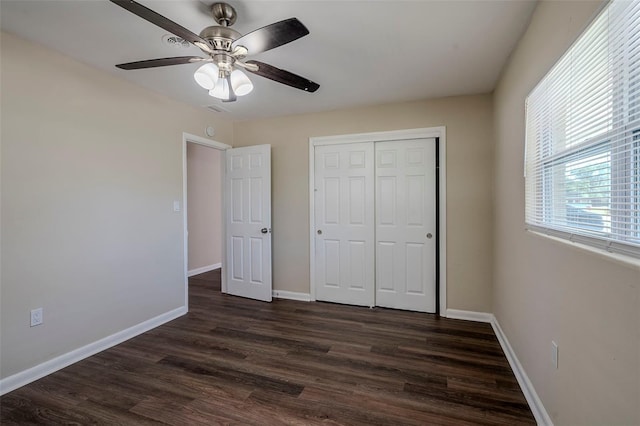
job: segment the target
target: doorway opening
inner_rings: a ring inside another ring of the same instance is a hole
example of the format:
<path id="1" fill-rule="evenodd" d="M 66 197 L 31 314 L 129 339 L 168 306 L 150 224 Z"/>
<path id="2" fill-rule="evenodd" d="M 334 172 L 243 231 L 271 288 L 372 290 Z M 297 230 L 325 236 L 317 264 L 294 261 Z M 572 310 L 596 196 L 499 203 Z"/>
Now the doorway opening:
<path id="1" fill-rule="evenodd" d="M 183 133 L 183 216 L 185 304 L 188 308 L 188 277 L 224 267 L 224 195 L 223 191 L 225 152 L 229 145 L 190 134 Z"/>
<path id="2" fill-rule="evenodd" d="M 223 197 L 222 190 L 221 162 L 222 152 L 214 148 L 187 142 L 187 193 L 188 251 L 188 277 L 213 270 L 221 267 L 222 251 L 222 201 Z"/>

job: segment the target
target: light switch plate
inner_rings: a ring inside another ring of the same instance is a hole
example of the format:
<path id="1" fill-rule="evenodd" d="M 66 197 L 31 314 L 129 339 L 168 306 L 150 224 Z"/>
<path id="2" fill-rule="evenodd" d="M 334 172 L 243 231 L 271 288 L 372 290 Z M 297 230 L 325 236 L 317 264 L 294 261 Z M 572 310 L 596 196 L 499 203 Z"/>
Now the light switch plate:
<path id="1" fill-rule="evenodd" d="M 43 310 L 42 308 L 38 308 L 30 311 L 30 326 L 33 327 L 39 325 L 43 323 Z"/>

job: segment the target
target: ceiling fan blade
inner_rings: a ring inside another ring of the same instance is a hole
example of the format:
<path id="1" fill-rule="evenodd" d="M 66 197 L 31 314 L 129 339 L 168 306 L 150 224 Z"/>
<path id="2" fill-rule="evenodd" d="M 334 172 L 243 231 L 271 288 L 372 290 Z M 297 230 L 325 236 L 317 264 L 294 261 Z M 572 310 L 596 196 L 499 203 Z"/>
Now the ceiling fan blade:
<path id="1" fill-rule="evenodd" d="M 208 52 L 212 52 L 210 45 L 204 39 L 187 29 L 137 2 L 130 0 L 109 0 L 119 6 L 157 26 L 160 27 Z"/>
<path id="2" fill-rule="evenodd" d="M 296 18 L 290 18 L 285 20 L 268 25 L 247 34 L 234 41 L 233 47 L 240 46 L 245 46 L 250 54 L 255 54 L 263 52 L 291 42 L 308 34 L 308 29 Z"/>
<path id="3" fill-rule="evenodd" d="M 248 64 L 253 64 L 258 66 L 258 70 L 254 71 L 248 67 L 246 70 L 260 76 L 295 88 L 309 92 L 315 92 L 320 86 L 316 83 L 303 77 L 297 75 L 285 70 L 280 69 L 271 65 L 253 60 L 245 62 Z"/>
<path id="4" fill-rule="evenodd" d="M 195 56 L 185 56 L 181 57 L 175 57 L 145 60 L 121 64 L 115 66 L 119 68 L 125 70 L 130 70 L 150 68 L 167 66 L 174 65 L 185 64 L 197 62 L 206 61 L 207 59 Z"/>

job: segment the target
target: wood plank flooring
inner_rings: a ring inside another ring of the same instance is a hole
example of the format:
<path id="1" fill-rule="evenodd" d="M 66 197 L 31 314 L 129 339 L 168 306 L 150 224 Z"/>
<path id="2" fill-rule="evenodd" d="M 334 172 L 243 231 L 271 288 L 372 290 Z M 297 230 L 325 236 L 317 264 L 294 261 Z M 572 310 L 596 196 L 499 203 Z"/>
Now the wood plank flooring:
<path id="1" fill-rule="evenodd" d="M 145 424 L 160 423 L 176 425 L 208 424 L 301 425 L 503 425 L 536 424 L 530 410 L 493 332 L 490 325 L 442 318 L 431 315 L 377 308 L 371 309 L 332 304 L 276 300 L 270 304 L 220 294 L 220 271 L 213 271 L 190 278 L 190 311 L 187 315 L 5 395 L 0 400 L 0 424 Z"/>

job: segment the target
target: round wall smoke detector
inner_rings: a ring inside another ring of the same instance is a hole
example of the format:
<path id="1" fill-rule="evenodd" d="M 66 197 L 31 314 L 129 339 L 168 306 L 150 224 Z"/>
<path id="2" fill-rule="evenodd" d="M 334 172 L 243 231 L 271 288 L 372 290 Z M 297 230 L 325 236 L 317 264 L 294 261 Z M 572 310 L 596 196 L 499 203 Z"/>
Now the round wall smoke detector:
<path id="1" fill-rule="evenodd" d="M 189 47 L 190 43 L 182 38 L 174 35 L 172 34 L 165 34 L 162 38 L 163 43 L 172 47 L 181 49 L 185 49 Z"/>

